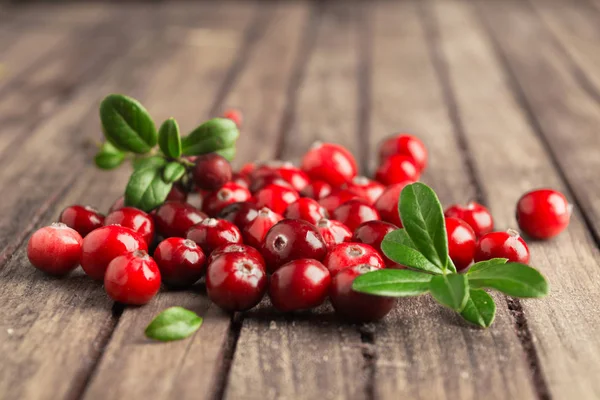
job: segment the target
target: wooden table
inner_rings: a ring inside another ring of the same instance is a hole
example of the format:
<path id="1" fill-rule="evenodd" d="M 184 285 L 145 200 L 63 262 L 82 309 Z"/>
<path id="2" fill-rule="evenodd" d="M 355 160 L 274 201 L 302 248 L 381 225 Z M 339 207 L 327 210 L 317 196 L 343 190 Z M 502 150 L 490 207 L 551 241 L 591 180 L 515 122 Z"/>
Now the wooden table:
<path id="1" fill-rule="evenodd" d="M 454 399 L 599 399 L 600 391 L 600 177 L 600 0 L 561 2 L 541 0 L 433 1 L 386 2 L 212 2 L 0 4 L 0 397 L 4 399 Z M 374 169 L 377 142 L 392 132 L 404 130 L 420 135 L 430 149 L 430 164 L 422 180 L 434 187 L 445 204 L 476 199 L 491 207 L 499 230 L 515 226 L 514 207 L 519 195 L 532 188 L 548 186 L 565 192 L 576 208 L 568 231 L 548 242 L 531 242 L 532 263 L 543 271 L 551 285 L 551 295 L 543 300 L 517 300 L 496 295 L 498 310 L 495 323 L 488 331 L 473 328 L 426 297 L 404 300 L 382 323 L 355 326 L 338 322 L 327 305 L 313 313 L 285 316 L 273 312 L 267 303 L 252 311 L 231 317 L 209 303 L 203 290 L 161 293 L 149 305 L 134 309 L 112 304 L 100 286 L 78 271 L 62 281 L 47 277 L 30 266 L 24 252 L 30 232 L 55 220 L 63 207 L 75 203 L 92 204 L 105 211 L 123 190 L 129 171 L 101 172 L 92 166 L 93 142 L 100 137 L 98 105 L 103 96 L 113 91 L 139 98 L 159 121 L 174 115 L 185 131 L 230 106 L 241 107 L 246 115 L 236 166 L 248 160 L 282 158 L 296 161 L 315 139 L 341 143 L 356 153 L 365 173 Z M 150 342 L 142 331 L 155 314 L 172 305 L 183 305 L 204 317 L 204 326 L 188 340 L 165 344 Z"/>

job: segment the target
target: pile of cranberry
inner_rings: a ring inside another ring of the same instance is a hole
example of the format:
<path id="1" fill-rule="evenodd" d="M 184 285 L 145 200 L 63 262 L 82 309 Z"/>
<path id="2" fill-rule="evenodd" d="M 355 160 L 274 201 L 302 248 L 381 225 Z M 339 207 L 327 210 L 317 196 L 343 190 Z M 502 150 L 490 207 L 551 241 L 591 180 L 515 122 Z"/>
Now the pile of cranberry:
<path id="1" fill-rule="evenodd" d="M 201 211 L 187 203 L 187 193 L 176 186 L 165 203 L 150 213 L 124 206 L 122 197 L 115 203 L 106 217 L 90 207 L 75 205 L 63 210 L 59 223 L 37 230 L 29 240 L 28 255 L 32 265 L 50 274 L 63 275 L 80 265 L 91 278 L 103 281 L 107 294 L 116 301 L 136 305 L 146 304 L 156 295 L 162 283 L 171 288 L 190 287 L 204 275 L 208 297 L 221 308 L 230 311 L 244 311 L 256 306 L 267 292 L 274 307 L 283 312 L 308 309 L 318 306 L 329 297 L 336 312 L 350 320 L 367 321 L 380 319 L 394 307 L 395 299 L 358 293 L 350 288 L 355 277 L 380 268 L 403 268 L 381 254 L 381 242 L 386 234 L 402 226 L 398 210 L 399 194 L 407 184 L 417 181 L 427 162 L 427 151 L 422 142 L 412 135 L 400 134 L 382 142 L 379 153 L 381 162 L 373 179 L 357 176 L 357 164 L 351 153 L 341 145 L 317 143 L 303 156 L 300 168 L 286 162 L 248 164 L 234 173 L 228 161 L 217 154 L 197 156 L 191 176 L 202 199 Z M 453 205 L 445 213 L 450 256 L 458 271 L 464 271 L 472 262 L 501 257 L 516 262 L 529 263 L 529 249 L 516 231 L 493 232 L 493 218 L 485 206 L 472 202 L 465 206 Z M 517 203 L 517 218 L 520 229 L 532 238 L 544 239 L 557 235 L 569 224 L 570 208 L 562 193 L 547 189 L 528 192 Z M 152 258 L 147 250 L 157 242 Z"/>

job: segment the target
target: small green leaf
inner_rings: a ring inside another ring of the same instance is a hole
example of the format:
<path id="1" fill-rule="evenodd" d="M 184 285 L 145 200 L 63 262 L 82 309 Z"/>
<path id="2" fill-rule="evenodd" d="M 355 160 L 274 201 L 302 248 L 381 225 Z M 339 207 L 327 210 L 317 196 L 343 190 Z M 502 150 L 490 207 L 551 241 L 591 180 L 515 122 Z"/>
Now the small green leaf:
<path id="1" fill-rule="evenodd" d="M 541 273 L 535 269 L 524 264 L 516 263 L 506 263 L 508 264 L 497 263 L 483 268 L 479 268 L 474 271 L 470 271 L 467 275 L 469 280 L 470 285 L 474 288 L 492 288 L 514 297 L 535 298 L 543 297 L 548 294 L 548 285 L 545 279 Z"/>
<path id="2" fill-rule="evenodd" d="M 165 155 L 171 158 L 177 158 L 181 156 L 182 150 L 182 146 L 179 128 L 178 124 L 174 118 L 170 118 L 162 124 L 159 130 L 158 137 L 158 143 L 161 150 Z"/>
<path id="3" fill-rule="evenodd" d="M 427 292 L 432 275 L 427 274 L 416 271 L 393 269 L 384 269 L 373 271 L 357 277 L 353 282 L 352 289 L 356 291 L 380 296 L 401 297 L 416 296 Z"/>
<path id="4" fill-rule="evenodd" d="M 492 297 L 483 290 L 475 289 L 471 289 L 469 292 L 469 298 L 466 305 L 460 315 L 467 321 L 485 328 L 489 327 L 493 322 L 495 317 L 496 307 L 495 303 Z"/>
<path id="5" fill-rule="evenodd" d="M 182 307 L 172 307 L 165 310 L 155 317 L 145 330 L 145 335 L 149 338 L 162 341 L 170 341 L 183 339 L 189 336 L 199 329 L 204 320 L 195 313 Z"/>
<path id="6" fill-rule="evenodd" d="M 235 158 L 237 150 L 236 146 L 233 146 L 228 148 L 220 150 L 214 152 L 220 155 L 229 161 L 231 161 Z"/>
<path id="7" fill-rule="evenodd" d="M 439 303 L 448 307 L 458 312 L 461 312 L 465 306 L 469 297 L 469 284 L 466 276 L 461 274 L 450 274 L 448 275 L 441 275 L 433 276 L 430 283 L 430 290 L 432 295 Z"/>
<path id="8" fill-rule="evenodd" d="M 168 183 L 172 183 L 178 180 L 185 174 L 186 170 L 184 166 L 178 162 L 169 162 L 165 167 L 163 171 L 163 180 Z"/>
<path id="9" fill-rule="evenodd" d="M 224 118 L 214 118 L 202 124 L 187 136 L 182 139 L 183 155 L 198 155 L 215 152 L 224 151 L 223 157 L 230 156 L 232 152 L 231 148 L 235 147 L 235 143 L 239 136 L 239 131 L 236 124 L 232 120 Z"/>
<path id="10" fill-rule="evenodd" d="M 395 262 L 401 265 L 412 268 L 437 274 L 442 274 L 442 269 L 432 263 L 418 251 L 414 248 L 414 244 L 403 229 L 398 229 L 387 234 L 381 244 L 381 248 L 386 256 Z"/>
<path id="11" fill-rule="evenodd" d="M 107 170 L 113 169 L 121 165 L 125 158 L 125 154 L 107 141 L 104 143 L 95 157 L 95 163 L 99 168 Z"/>
<path id="12" fill-rule="evenodd" d="M 172 187 L 172 183 L 168 183 L 163 180 L 163 170 L 167 161 L 158 155 L 140 160 L 136 164 L 135 170 L 130 178 L 125 191 L 125 205 L 135 207 L 147 212 L 149 212 L 163 203 L 168 195 Z"/>
<path id="13" fill-rule="evenodd" d="M 146 109 L 135 99 L 123 95 L 115 94 L 111 94 L 104 99 L 100 106 L 100 116 L 104 132 L 107 138 L 116 146 L 121 149 L 141 154 L 149 152 L 157 143 L 157 132 L 153 121 Z"/>
<path id="14" fill-rule="evenodd" d="M 467 274 L 479 273 L 480 272 L 488 268 L 506 264 L 508 260 L 509 259 L 503 258 L 494 258 L 489 260 L 478 262 L 472 265 L 467 272 Z"/>

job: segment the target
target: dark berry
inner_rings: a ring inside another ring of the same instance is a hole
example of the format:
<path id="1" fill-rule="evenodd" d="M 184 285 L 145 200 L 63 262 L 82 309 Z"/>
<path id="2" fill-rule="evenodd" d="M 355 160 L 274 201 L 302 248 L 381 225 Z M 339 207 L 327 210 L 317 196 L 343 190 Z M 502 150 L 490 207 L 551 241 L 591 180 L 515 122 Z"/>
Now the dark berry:
<path id="1" fill-rule="evenodd" d="M 238 244 L 242 243 L 242 238 L 240 230 L 232 223 L 228 221 L 211 218 L 207 218 L 200 223 L 194 226 L 188 231 L 187 238 L 193 241 L 201 247 L 205 254 L 210 255 L 211 252 L 218 247 L 228 244 Z"/>
<path id="2" fill-rule="evenodd" d="M 243 238 L 245 243 L 256 248 L 260 248 L 268 231 L 277 223 L 284 218 L 280 215 L 275 213 L 265 207 L 260 210 L 255 218 L 247 224 L 245 226 L 242 231 Z"/>
<path id="3" fill-rule="evenodd" d="M 329 272 L 319 261 L 312 259 L 299 259 L 288 262 L 280 267 L 271 277 L 269 288 L 269 296 L 274 307 L 279 310 L 285 312 L 308 309 L 313 308 L 323 303 L 327 297 L 331 279 Z"/>
<path id="4" fill-rule="evenodd" d="M 68 207 L 63 210 L 58 221 L 64 224 L 78 232 L 83 237 L 93 230 L 103 226 L 104 222 L 105 216 L 95 209 L 89 206 L 74 205 Z"/>
<path id="5" fill-rule="evenodd" d="M 163 240 L 157 247 L 154 253 L 154 258 L 161 272 L 162 280 L 166 285 L 179 288 L 191 286 L 201 278 L 205 270 L 206 258 L 200 247 L 190 240 L 177 237 L 173 237 Z"/>
<path id="6" fill-rule="evenodd" d="M 364 243 L 369 245 L 376 249 L 383 258 L 387 268 L 397 268 L 399 265 L 384 255 L 381 247 L 381 243 L 387 234 L 399 228 L 398 227 L 390 223 L 382 221 L 367 221 L 359 226 L 354 232 L 351 242 Z"/>
<path id="7" fill-rule="evenodd" d="M 152 213 L 155 222 L 157 233 L 164 238 L 173 237 L 180 237 L 185 238 L 188 230 L 193 226 L 200 222 L 208 216 L 189 204 L 178 202 L 170 201 L 166 202 Z"/>
<path id="8" fill-rule="evenodd" d="M 216 153 L 202 154 L 196 158 L 195 165 L 192 171 L 192 174 L 194 182 L 198 188 L 211 191 L 218 189 L 231 180 L 232 176 L 232 168 L 228 161 L 220 155 Z"/>
<path id="9" fill-rule="evenodd" d="M 204 197 L 202 208 L 204 212 L 213 217 L 218 215 L 226 206 L 234 203 L 250 201 L 251 195 L 248 189 L 234 182 L 228 182 L 222 186 L 219 190 L 212 192 Z"/>

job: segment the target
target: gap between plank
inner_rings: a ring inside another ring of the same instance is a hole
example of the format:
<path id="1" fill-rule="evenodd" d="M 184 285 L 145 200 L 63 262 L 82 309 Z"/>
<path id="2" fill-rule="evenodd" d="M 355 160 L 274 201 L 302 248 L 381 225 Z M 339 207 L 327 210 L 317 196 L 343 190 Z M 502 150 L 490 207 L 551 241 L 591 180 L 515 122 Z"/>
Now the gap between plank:
<path id="1" fill-rule="evenodd" d="M 232 317 L 228 333 L 227 341 L 225 347 L 219 370 L 217 383 L 213 398 L 215 400 L 219 400 L 224 398 L 225 393 L 229 380 L 230 373 L 242 328 L 244 317 L 243 313 L 235 313 Z"/>
<path id="2" fill-rule="evenodd" d="M 373 325 L 366 324 L 357 328 L 360 334 L 362 346 L 362 354 L 364 361 L 363 369 L 366 376 L 367 376 L 367 380 L 365 388 L 365 398 L 371 400 L 376 398 L 375 392 L 376 372 L 376 365 L 378 356 L 375 344 L 375 329 Z"/>

